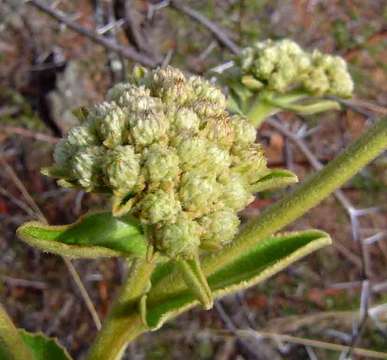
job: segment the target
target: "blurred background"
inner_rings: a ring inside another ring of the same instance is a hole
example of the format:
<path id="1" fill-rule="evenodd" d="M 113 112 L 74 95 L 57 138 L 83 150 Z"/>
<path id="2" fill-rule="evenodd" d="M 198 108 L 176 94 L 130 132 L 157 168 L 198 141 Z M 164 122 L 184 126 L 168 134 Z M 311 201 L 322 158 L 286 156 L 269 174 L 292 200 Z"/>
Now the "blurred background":
<path id="1" fill-rule="evenodd" d="M 86 0 L 29 1 L 1 0 L 0 8 L 0 300 L 18 326 L 58 338 L 76 358 L 81 358 L 95 335 L 98 318 L 104 318 L 126 270 L 120 260 L 77 261 L 65 262 L 59 257 L 38 252 L 18 240 L 14 230 L 25 221 L 45 217 L 51 225 L 69 223 L 88 210 L 107 206 L 104 199 L 95 195 L 59 188 L 54 181 L 40 174 L 40 167 L 50 164 L 53 146 L 77 121 L 72 109 L 101 101 L 109 86 L 125 79 L 135 62 L 151 67 L 168 63 L 195 74 L 205 74 L 212 68 L 228 61 L 238 49 L 257 40 L 289 37 L 308 49 L 318 49 L 343 56 L 347 60 L 356 85 L 355 97 L 344 104 L 342 111 L 304 118 L 284 113 L 264 124 L 258 132 L 258 139 L 264 146 L 270 165 L 290 168 L 302 179 L 321 165 L 326 164 L 361 133 L 372 120 L 387 114 L 387 3 L 382 0 L 212 0 L 205 1 Z M 126 359 L 342 359 L 387 359 L 387 158 L 384 154 L 357 175 L 337 193 L 292 225 L 292 229 L 318 228 L 330 233 L 334 244 L 303 259 L 265 282 L 244 292 L 222 299 L 212 311 L 194 310 L 165 325 L 162 330 L 143 336 L 129 347 Z M 287 191 L 265 192 L 240 215 L 245 219 L 255 216 Z M 86 291 L 94 306 L 88 305 Z"/>

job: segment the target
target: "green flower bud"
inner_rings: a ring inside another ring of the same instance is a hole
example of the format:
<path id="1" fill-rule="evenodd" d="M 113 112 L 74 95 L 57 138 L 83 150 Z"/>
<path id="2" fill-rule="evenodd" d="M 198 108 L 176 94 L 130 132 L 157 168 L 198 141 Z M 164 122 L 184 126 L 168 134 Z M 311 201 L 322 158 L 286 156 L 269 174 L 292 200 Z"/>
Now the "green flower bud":
<path id="1" fill-rule="evenodd" d="M 87 191 L 91 191 L 95 188 L 102 186 L 101 179 L 101 162 L 103 158 L 103 148 L 95 146 L 91 146 L 84 149 L 78 151 L 75 155 L 72 160 L 72 171 L 79 184 Z"/>
<path id="2" fill-rule="evenodd" d="M 246 181 L 243 176 L 237 173 L 231 173 L 224 177 L 219 181 L 224 185 L 223 192 L 221 196 L 222 201 L 227 208 L 231 208 L 235 211 L 239 211 L 243 209 L 254 200 L 254 197 L 249 190 L 248 185 Z"/>
<path id="3" fill-rule="evenodd" d="M 69 132 L 67 137 L 67 141 L 70 145 L 75 146 L 83 146 L 98 145 L 98 139 L 96 135 L 94 127 L 89 123 L 86 123 L 86 124 L 72 128 Z"/>
<path id="4" fill-rule="evenodd" d="M 235 154 L 233 160 L 233 164 L 231 168 L 232 171 L 238 173 L 243 176 L 248 185 L 254 183 L 267 174 L 266 160 L 263 154 L 261 146 L 257 144 L 253 144 L 246 148 L 238 149 Z"/>
<path id="5" fill-rule="evenodd" d="M 201 166 L 206 173 L 221 174 L 229 168 L 231 164 L 231 157 L 228 152 L 219 148 L 215 146 L 210 146 L 207 150 L 205 161 Z"/>
<path id="6" fill-rule="evenodd" d="M 149 74 L 148 70 L 144 67 L 139 65 L 135 65 L 135 66 L 133 69 L 132 75 L 131 77 L 134 83 L 138 85 L 140 85 L 142 84 L 144 80 Z"/>
<path id="7" fill-rule="evenodd" d="M 112 105 L 110 111 L 103 117 L 98 121 L 98 131 L 102 140 L 104 145 L 109 148 L 113 148 L 117 146 L 122 145 L 126 141 L 127 135 L 127 131 L 128 125 L 127 116 L 123 110 L 119 107 L 115 105 Z"/>
<path id="8" fill-rule="evenodd" d="M 222 92 L 218 89 L 212 85 L 208 81 L 196 76 L 192 76 L 189 80 L 189 83 L 192 87 L 195 96 L 195 100 L 199 99 L 203 101 L 208 102 L 224 109 L 226 106 L 226 99 Z"/>
<path id="9" fill-rule="evenodd" d="M 138 211 L 140 218 L 143 222 L 150 224 L 155 224 L 163 222 L 174 222 L 178 214 L 181 210 L 181 207 L 179 201 L 175 199 L 175 195 L 173 191 L 156 190 L 155 192 L 147 193 L 144 197 L 140 202 L 138 206 L 139 210 Z"/>
<path id="10" fill-rule="evenodd" d="M 233 128 L 234 132 L 235 141 L 235 145 L 244 147 L 254 143 L 256 138 L 256 128 L 247 120 L 238 116 L 233 116 L 231 120 L 232 120 L 231 124 Z"/>
<path id="11" fill-rule="evenodd" d="M 256 54 L 256 53 L 255 49 L 251 47 L 247 47 L 247 48 L 242 49 L 240 57 L 238 59 L 239 62 L 242 70 L 245 72 L 246 72 L 250 71 L 254 61 Z"/>
<path id="12" fill-rule="evenodd" d="M 151 87 L 152 95 L 160 98 L 166 103 L 173 104 L 176 106 L 181 106 L 185 104 L 189 101 L 192 96 L 192 91 L 191 87 L 187 83 L 187 81 L 184 75 L 180 70 L 170 67 L 166 67 L 154 72 L 152 78 L 151 83 Z"/>
<path id="13" fill-rule="evenodd" d="M 177 110 L 174 115 L 173 126 L 175 130 L 177 133 L 185 131 L 189 131 L 195 133 L 199 131 L 200 120 L 197 114 L 193 111 L 187 108 L 182 108 L 178 110 Z"/>
<path id="14" fill-rule="evenodd" d="M 192 108 L 199 116 L 199 117 L 204 119 L 207 118 L 218 118 L 222 117 L 225 113 L 225 106 L 215 106 L 213 102 L 207 101 L 199 101 L 201 100 L 197 101 L 192 104 Z"/>
<path id="15" fill-rule="evenodd" d="M 152 72 L 152 88 L 156 89 L 159 88 L 165 88 L 172 87 L 177 84 L 186 83 L 186 78 L 182 71 L 179 70 L 179 69 L 168 66 L 160 69 L 156 72 Z"/>
<path id="16" fill-rule="evenodd" d="M 104 117 L 108 115 L 108 114 L 111 110 L 112 106 L 114 106 L 114 103 L 108 102 L 106 101 L 92 106 L 88 112 L 87 120 L 89 123 L 93 123 L 97 120 L 96 119 Z"/>
<path id="17" fill-rule="evenodd" d="M 156 233 L 157 249 L 171 258 L 192 258 L 197 255 L 200 242 L 200 234 L 201 230 L 199 225 L 194 220 L 190 220 L 184 216 L 180 216 L 175 223 L 165 225 Z"/>
<path id="18" fill-rule="evenodd" d="M 190 101 L 192 94 L 191 96 L 191 91 L 192 91 L 187 84 L 183 83 L 179 83 L 172 87 L 163 88 L 159 90 L 160 96 L 165 102 L 171 104 L 169 105 L 174 106 L 177 108 L 184 106 Z"/>
<path id="19" fill-rule="evenodd" d="M 210 143 L 205 139 L 197 137 L 190 137 L 185 135 L 182 137 L 177 139 L 177 143 L 176 148 L 180 161 L 180 166 L 183 171 L 187 171 L 193 168 L 198 166 L 206 161 L 206 157 L 208 148 L 210 147 Z"/>
<path id="20" fill-rule="evenodd" d="M 348 72 L 346 62 L 341 58 L 337 56 L 323 55 L 316 52 L 312 55 L 314 55 L 314 61 L 321 65 L 319 66 L 324 70 L 327 77 L 330 85 L 327 94 L 334 95 L 344 97 L 351 97 L 353 90 L 353 82 Z"/>
<path id="21" fill-rule="evenodd" d="M 227 116 L 222 118 L 210 118 L 205 125 L 204 129 L 202 130 L 202 134 L 208 139 L 215 144 L 225 149 L 229 149 L 234 141 L 234 134 L 233 127 L 230 123 L 230 120 Z"/>
<path id="22" fill-rule="evenodd" d="M 279 58 L 280 53 L 279 48 L 270 47 L 266 49 L 263 49 L 257 53 L 257 59 L 253 62 L 253 66 L 252 70 L 255 75 L 262 78 L 266 80 L 269 78 L 276 68 Z"/>
<path id="23" fill-rule="evenodd" d="M 69 143 L 67 139 L 61 139 L 56 146 L 54 152 L 54 160 L 56 164 L 58 167 L 62 167 L 64 171 L 69 172 L 71 172 L 71 166 L 70 164 L 71 160 L 75 154 L 78 150 L 78 146 L 73 145 Z"/>
<path id="24" fill-rule="evenodd" d="M 122 106 L 126 106 L 127 102 L 131 103 L 130 99 L 131 97 L 150 96 L 150 91 L 143 87 L 139 87 L 134 85 L 130 83 L 118 83 L 111 88 L 108 92 L 106 97 L 108 101 L 114 102 Z"/>
<path id="25" fill-rule="evenodd" d="M 146 146 L 166 138 L 166 134 L 169 126 L 168 120 L 163 113 L 150 113 L 146 114 L 138 114 L 129 120 L 130 122 L 130 133 L 131 139 L 133 143 L 139 146 Z"/>
<path id="26" fill-rule="evenodd" d="M 234 210 L 230 209 L 222 209 L 224 210 L 217 211 L 203 217 L 198 220 L 199 224 L 202 226 L 203 232 L 201 238 L 201 246 L 205 249 L 218 249 L 230 243 L 233 239 L 237 233 L 240 222 Z"/>
<path id="27" fill-rule="evenodd" d="M 142 86 L 138 87 L 132 84 L 117 84 L 113 89 L 109 91 L 108 96 L 111 100 L 124 110 L 128 114 L 128 118 L 133 117 L 129 115 L 135 114 L 139 115 L 153 113 L 157 114 L 163 111 L 162 102 L 157 98 L 151 96 L 150 90 Z"/>
<path id="28" fill-rule="evenodd" d="M 174 181 L 180 173 L 179 162 L 179 158 L 176 152 L 173 148 L 169 148 L 156 144 L 151 146 L 145 157 L 144 167 L 147 179 L 152 183 L 157 183 L 163 181 Z"/>
<path id="29" fill-rule="evenodd" d="M 195 217 L 200 216 L 209 212 L 215 208 L 215 205 L 221 193 L 221 189 L 214 176 L 209 176 L 205 173 L 201 173 L 197 171 L 191 171 L 183 174 L 180 185 L 179 196 L 181 202 L 184 210 L 190 213 Z"/>
<path id="30" fill-rule="evenodd" d="M 327 92 L 328 92 L 330 87 L 329 80 L 323 68 L 312 68 L 308 74 L 305 78 L 303 82 L 305 89 L 311 93 L 317 95 L 322 95 Z"/>
<path id="31" fill-rule="evenodd" d="M 121 196 L 125 195 L 133 190 L 138 181 L 139 173 L 140 171 L 139 156 L 135 154 L 133 147 L 129 145 L 124 146 L 118 146 L 115 148 L 107 151 L 105 156 L 103 169 L 105 173 L 105 177 L 107 186 L 110 186 L 115 194 Z"/>

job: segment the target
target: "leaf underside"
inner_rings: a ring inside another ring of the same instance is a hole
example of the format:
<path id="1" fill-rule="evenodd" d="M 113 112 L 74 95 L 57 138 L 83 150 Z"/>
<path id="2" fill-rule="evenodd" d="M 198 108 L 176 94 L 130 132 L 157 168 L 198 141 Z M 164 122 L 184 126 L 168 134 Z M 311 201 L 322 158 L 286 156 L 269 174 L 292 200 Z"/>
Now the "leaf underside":
<path id="1" fill-rule="evenodd" d="M 145 257 L 147 248 L 147 243 L 140 224 L 133 218 L 129 216 L 115 217 L 109 212 L 96 212 L 87 214 L 74 223 L 68 225 L 52 226 L 34 221 L 23 224 L 17 231 L 17 235 L 24 241 L 30 245 L 43 251 L 73 258 L 90 258 L 120 256 L 132 256 Z"/>
<path id="2" fill-rule="evenodd" d="M 272 169 L 269 174 L 263 177 L 257 182 L 251 186 L 251 190 L 255 192 L 261 192 L 265 190 L 270 190 L 290 185 L 298 182 L 298 177 L 292 172 L 288 170 L 278 169 Z"/>
<path id="3" fill-rule="evenodd" d="M 207 280 L 214 296 L 219 297 L 258 283 L 278 272 L 297 260 L 326 245 L 330 244 L 331 240 L 327 233 L 315 230 L 296 232 L 276 235 L 261 241 L 249 252 L 227 264 L 222 268 L 208 276 Z M 152 288 L 148 294 L 146 315 L 147 325 L 153 330 L 160 328 L 165 321 L 181 313 L 198 304 L 191 291 L 184 287 L 173 293 L 164 292 L 161 285 L 166 275 L 173 269 L 168 265 L 160 265 L 152 277 Z M 159 290 L 156 286 L 160 283 Z"/>

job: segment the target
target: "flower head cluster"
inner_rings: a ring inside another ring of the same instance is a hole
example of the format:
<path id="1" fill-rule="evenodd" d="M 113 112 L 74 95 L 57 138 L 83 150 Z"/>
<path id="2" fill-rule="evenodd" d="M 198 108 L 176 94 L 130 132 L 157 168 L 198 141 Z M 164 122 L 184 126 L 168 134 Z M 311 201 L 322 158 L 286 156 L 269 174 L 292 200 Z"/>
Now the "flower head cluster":
<path id="1" fill-rule="evenodd" d="M 350 75 L 348 72 L 346 63 L 341 57 L 324 54 L 317 50 L 310 52 L 304 51 L 299 45 L 292 41 L 287 39 L 276 41 L 268 40 L 261 42 L 257 42 L 253 46 L 245 48 L 237 60 L 244 85 L 254 90 L 261 90 L 265 89 L 280 93 L 284 93 L 290 90 L 299 89 L 316 96 L 328 95 L 332 95 L 340 97 L 351 97 L 353 90 L 353 83 Z"/>
<path id="2" fill-rule="evenodd" d="M 131 82 L 116 85 L 108 93 L 106 101 L 89 109 L 86 120 L 79 126 L 71 129 L 67 137 L 58 144 L 54 152 L 55 165 L 46 170 L 46 174 L 59 178 L 61 186 L 76 187 L 92 192 L 105 192 L 113 195 L 116 213 L 130 212 L 142 222 L 156 250 L 171 258 L 194 256 L 199 249 L 218 249 L 232 240 L 239 226 L 238 212 L 253 200 L 251 186 L 268 173 L 261 147 L 255 143 L 256 131 L 244 118 L 230 115 L 226 110 L 226 101 L 221 91 L 205 80 L 195 76 L 187 78 L 181 71 L 170 67 L 147 72 L 140 68 L 135 71 Z"/>

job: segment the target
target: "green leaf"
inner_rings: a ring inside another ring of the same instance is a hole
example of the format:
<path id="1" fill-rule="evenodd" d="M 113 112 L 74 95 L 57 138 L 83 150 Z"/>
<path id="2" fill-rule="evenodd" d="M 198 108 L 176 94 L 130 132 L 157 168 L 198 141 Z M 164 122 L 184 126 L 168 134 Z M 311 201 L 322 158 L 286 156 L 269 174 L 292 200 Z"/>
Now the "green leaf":
<path id="1" fill-rule="evenodd" d="M 16 234 L 24 241 L 30 245 L 44 251 L 72 258 L 90 258 L 120 256 L 130 256 L 145 257 L 147 249 L 147 242 L 139 222 L 132 217 L 128 215 L 120 217 L 115 217 L 109 212 L 93 212 L 81 217 L 74 223 L 68 225 L 54 226 L 47 225 L 36 221 L 28 222 L 19 227 Z"/>
<path id="2" fill-rule="evenodd" d="M 204 273 L 214 296 L 219 297 L 249 287 L 262 281 L 280 271 L 299 259 L 322 247 L 331 243 L 331 239 L 327 233 L 316 230 L 307 230 L 309 231 L 295 232 L 275 235 L 259 242 L 251 251 L 235 258 L 213 273 Z M 192 290 L 187 288 L 182 280 L 170 273 L 171 269 L 171 264 L 162 264 L 157 267 L 151 279 L 152 288 L 147 295 L 146 323 L 152 329 L 158 329 L 167 320 L 197 305 L 198 301 L 192 293 Z M 168 285 L 173 282 L 173 286 Z"/>
<path id="3" fill-rule="evenodd" d="M 24 342 L 31 351 L 33 356 L 33 360 L 71 360 L 70 356 L 67 352 L 55 339 L 47 337 L 40 333 L 30 333 L 23 330 L 18 330 Z"/>
<path id="4" fill-rule="evenodd" d="M 298 177 L 292 172 L 288 170 L 278 169 L 273 169 L 267 175 L 263 177 L 257 182 L 251 186 L 251 190 L 255 192 L 261 192 L 261 191 L 274 189 L 290 185 L 298 182 Z"/>

